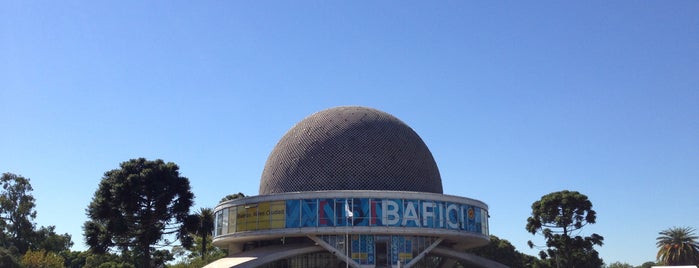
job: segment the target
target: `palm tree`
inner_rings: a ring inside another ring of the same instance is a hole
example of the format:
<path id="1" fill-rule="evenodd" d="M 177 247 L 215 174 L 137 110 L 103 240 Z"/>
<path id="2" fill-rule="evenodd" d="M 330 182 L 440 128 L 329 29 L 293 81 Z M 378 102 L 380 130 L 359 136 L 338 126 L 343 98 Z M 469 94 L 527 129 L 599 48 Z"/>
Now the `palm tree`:
<path id="1" fill-rule="evenodd" d="M 699 242 L 697 241 L 698 237 L 694 234 L 695 229 L 690 227 L 673 227 L 659 232 L 660 235 L 657 239 L 656 245 L 659 249 L 657 256 L 659 262 L 665 265 L 688 265 L 699 264 Z"/>
<path id="2" fill-rule="evenodd" d="M 203 260 L 206 255 L 207 249 L 206 251 L 207 236 L 210 236 L 212 234 L 214 227 L 214 221 L 213 210 L 210 208 L 201 208 L 198 215 L 199 219 L 198 223 L 198 227 L 194 233 L 202 238 L 201 249 L 201 254 Z"/>

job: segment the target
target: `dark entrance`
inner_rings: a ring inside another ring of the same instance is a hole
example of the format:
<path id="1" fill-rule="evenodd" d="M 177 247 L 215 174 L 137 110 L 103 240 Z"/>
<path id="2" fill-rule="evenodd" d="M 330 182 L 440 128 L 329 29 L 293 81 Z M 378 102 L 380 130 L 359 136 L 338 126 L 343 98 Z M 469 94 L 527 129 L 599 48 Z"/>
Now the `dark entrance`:
<path id="1" fill-rule="evenodd" d="M 375 245 L 376 261 L 376 265 L 375 267 L 379 268 L 386 267 L 390 267 L 389 263 L 388 252 L 388 247 L 387 242 L 376 242 Z"/>

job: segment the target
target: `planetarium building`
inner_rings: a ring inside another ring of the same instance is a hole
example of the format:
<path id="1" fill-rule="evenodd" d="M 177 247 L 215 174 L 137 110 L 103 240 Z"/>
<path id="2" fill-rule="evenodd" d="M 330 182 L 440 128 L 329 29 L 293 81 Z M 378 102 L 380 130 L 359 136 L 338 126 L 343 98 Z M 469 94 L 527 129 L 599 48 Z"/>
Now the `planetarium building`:
<path id="1" fill-rule="evenodd" d="M 471 267 L 506 267 L 498 263 L 466 253 L 464 249 L 486 245 L 488 241 L 488 206 L 479 200 L 444 194 L 439 170 L 431 153 L 417 133 L 402 121 L 387 113 L 366 107 L 347 106 L 333 108 L 315 113 L 299 122 L 284 135 L 268 157 L 260 181 L 259 195 L 220 203 L 215 209 L 214 245 L 228 250 L 229 256 L 212 263 L 206 267 L 452 267 L 458 262 Z"/>

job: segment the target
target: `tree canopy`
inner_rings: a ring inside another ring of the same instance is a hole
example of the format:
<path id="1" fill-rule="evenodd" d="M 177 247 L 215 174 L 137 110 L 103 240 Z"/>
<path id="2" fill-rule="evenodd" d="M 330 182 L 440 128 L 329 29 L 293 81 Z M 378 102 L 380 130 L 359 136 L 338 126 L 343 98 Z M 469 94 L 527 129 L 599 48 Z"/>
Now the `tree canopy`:
<path id="1" fill-rule="evenodd" d="M 88 220 L 83 227 L 86 242 L 92 251 L 99 253 L 107 252 L 115 247 L 122 251 L 122 255 L 129 253 L 134 254 L 138 260 L 137 267 L 153 267 L 152 258 L 154 248 L 158 243 L 163 242 L 166 235 L 174 235 L 178 238 L 188 237 L 188 230 L 184 224 L 188 217 L 194 196 L 190 189 L 189 181 L 186 177 L 180 176 L 179 167 L 171 162 L 166 163 L 159 159 L 152 161 L 142 158 L 138 158 L 121 163 L 119 169 L 110 170 L 105 173 L 91 202 L 87 209 Z M 192 242 L 189 238 L 182 241 Z"/>
<path id="2" fill-rule="evenodd" d="M 43 250 L 38 251 L 34 251 L 28 250 L 22 257 L 20 262 L 24 268 L 64 268 L 64 260 L 61 256 L 54 252 L 47 252 Z"/>
<path id="3" fill-rule="evenodd" d="M 527 220 L 526 230 L 533 234 L 541 233 L 546 241 L 546 251 L 542 250 L 539 254 L 542 259 L 551 258 L 553 267 L 602 267 L 603 261 L 598 257 L 598 253 L 593 247 L 602 245 L 603 237 L 594 233 L 589 236 L 572 236 L 585 226 L 596 222 L 596 212 L 592 209 L 592 205 L 587 196 L 576 191 L 569 191 L 565 190 L 548 194 L 532 204 L 532 214 Z M 529 241 L 529 246 L 534 247 L 533 243 Z"/>
<path id="4" fill-rule="evenodd" d="M 192 215 L 190 217 L 188 227 L 189 225 L 190 232 L 192 232 L 203 240 L 202 243 L 199 243 L 200 249 L 200 255 L 203 260 L 207 255 L 207 237 L 211 236 L 214 228 L 214 221 L 213 210 L 210 208 L 201 208 L 198 214 Z"/>
<path id="5" fill-rule="evenodd" d="M 10 173 L 4 173 L 0 179 L 3 191 L 0 194 L 0 231 L 1 229 L 0 239 L 4 248 L 16 247 L 19 251 L 22 254 L 28 250 L 33 231 L 35 226 L 33 221 L 36 217 L 35 204 L 35 200 L 31 193 L 33 189 L 30 183 L 30 179 Z"/>
<path id="6" fill-rule="evenodd" d="M 656 245 L 659 249 L 657 256 L 657 260 L 664 265 L 692 265 L 699 264 L 699 241 L 697 241 L 698 237 L 694 233 L 695 229 L 690 227 L 673 227 L 659 232 L 660 236 L 657 239 Z"/>
<path id="7" fill-rule="evenodd" d="M 653 262 L 648 261 L 650 262 L 645 262 L 639 266 L 635 267 L 638 268 L 653 268 L 651 267 L 657 265 L 655 264 L 657 263 Z"/>
<path id="8" fill-rule="evenodd" d="M 245 196 L 246 195 L 241 192 L 234 194 L 230 194 L 224 197 L 220 200 L 220 203 L 231 200 L 233 200 L 245 197 Z"/>
<path id="9" fill-rule="evenodd" d="M 21 266 L 15 255 L 17 255 L 16 252 L 12 252 L 12 251 L 6 248 L 2 247 L 0 247 L 0 267 L 7 268 L 20 268 Z"/>
<path id="10" fill-rule="evenodd" d="M 194 235 L 194 245 L 191 249 L 186 249 L 180 246 L 173 247 L 172 252 L 180 260 L 176 263 L 170 264 L 169 267 L 174 268 L 197 268 L 202 267 L 227 255 L 227 250 L 215 247 L 212 244 L 211 239 L 204 241 L 201 236 Z M 201 247 L 205 242 L 207 250 L 206 249 L 205 255 L 201 255 Z"/>
<path id="11" fill-rule="evenodd" d="M 627 263 L 617 262 L 619 261 L 612 263 L 607 266 L 606 268 L 633 268 L 635 267 Z"/>
<path id="12" fill-rule="evenodd" d="M 485 246 L 467 250 L 467 252 L 473 253 L 475 255 L 489 259 L 500 263 L 512 268 L 537 267 L 546 267 L 535 257 L 519 252 L 508 240 L 502 239 L 494 235 L 490 235 L 490 242 Z M 467 267 L 469 267 L 461 264 L 460 265 Z"/>
<path id="13" fill-rule="evenodd" d="M 41 227 L 37 230 L 34 221 L 37 214 L 35 210 L 35 200 L 31 193 L 33 190 L 29 178 L 10 173 L 4 173 L 0 179 L 0 183 L 2 186 L 0 193 L 0 247 L 8 249 L 5 253 L 11 253 L 15 259 L 29 251 L 37 251 L 41 250 L 57 253 L 69 249 L 72 245 L 71 236 L 67 234 L 60 235 L 55 232 L 55 226 Z"/>

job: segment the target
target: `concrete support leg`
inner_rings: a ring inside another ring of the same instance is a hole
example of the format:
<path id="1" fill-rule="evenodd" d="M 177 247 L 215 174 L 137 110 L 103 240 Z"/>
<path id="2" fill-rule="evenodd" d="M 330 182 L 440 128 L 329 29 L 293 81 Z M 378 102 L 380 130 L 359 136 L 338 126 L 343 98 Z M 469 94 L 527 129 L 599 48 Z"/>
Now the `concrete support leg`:
<path id="1" fill-rule="evenodd" d="M 316 236 L 307 236 L 313 241 L 320 246 L 326 249 L 326 250 L 334 255 L 338 256 L 339 259 L 347 262 L 348 265 L 354 268 L 359 268 L 360 265 L 348 256 L 345 254 L 344 250 L 338 249 L 321 239 Z M 345 246 L 349 246 L 349 241 L 345 241 Z"/>

